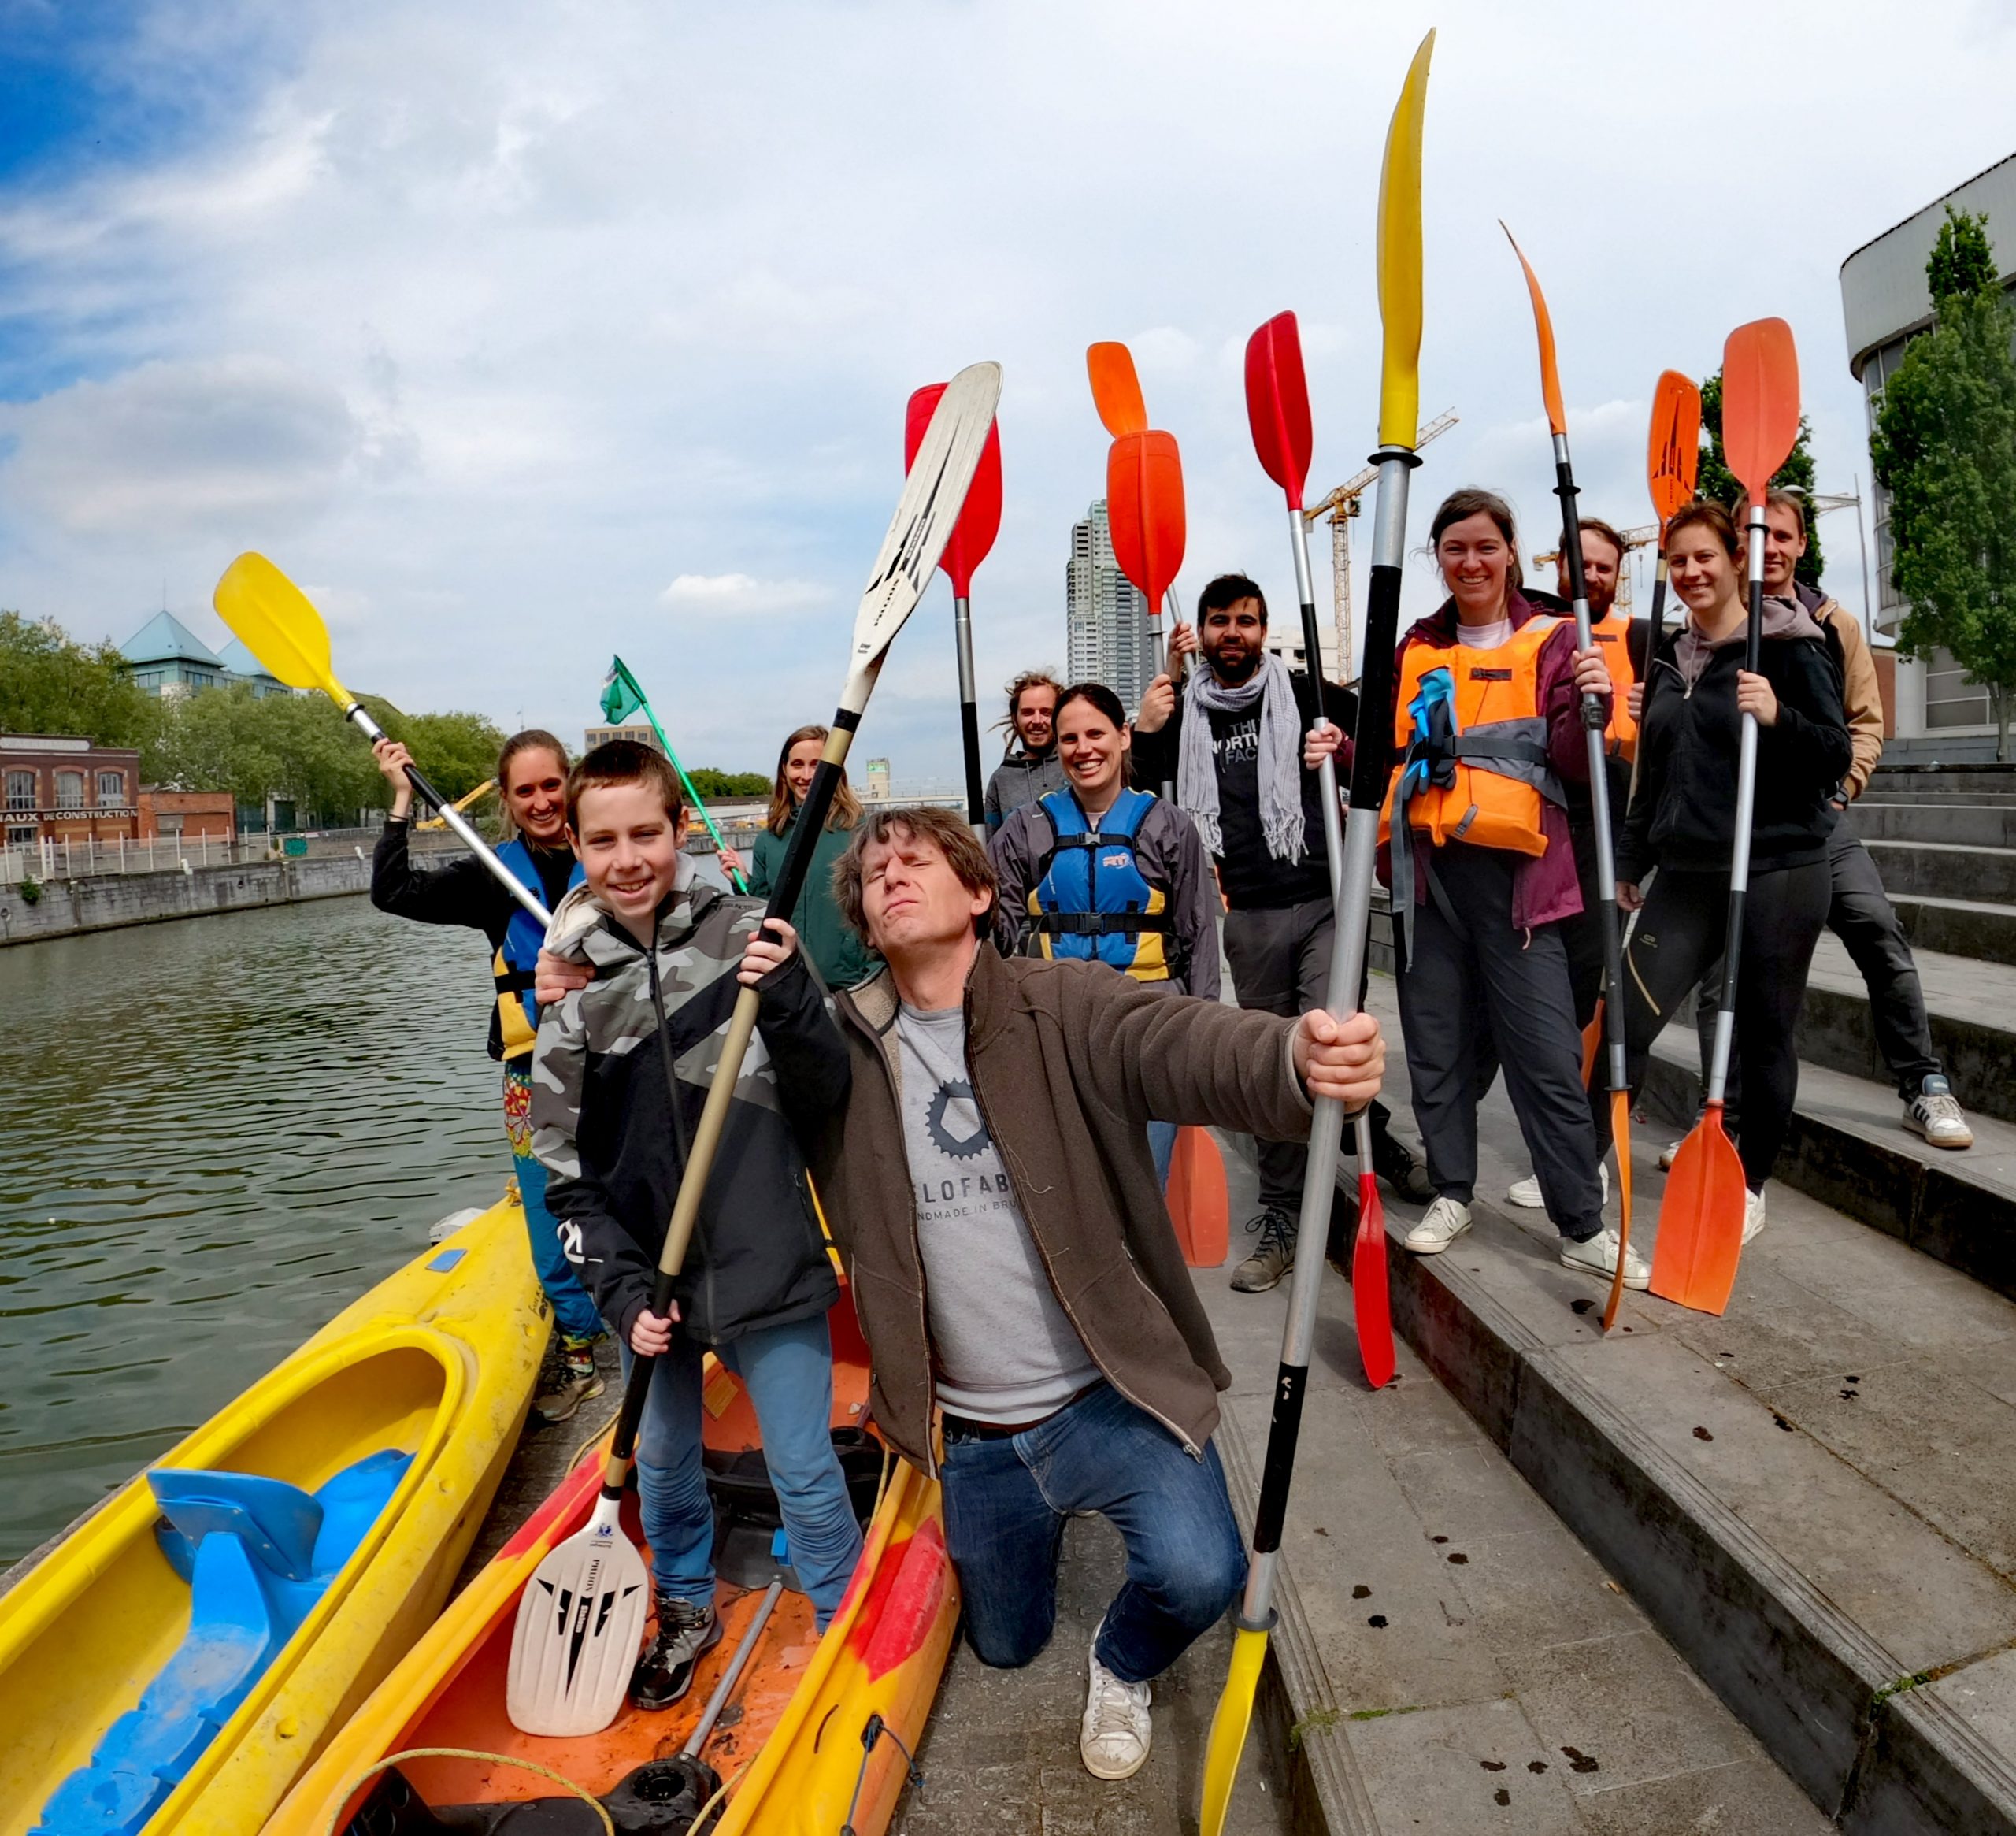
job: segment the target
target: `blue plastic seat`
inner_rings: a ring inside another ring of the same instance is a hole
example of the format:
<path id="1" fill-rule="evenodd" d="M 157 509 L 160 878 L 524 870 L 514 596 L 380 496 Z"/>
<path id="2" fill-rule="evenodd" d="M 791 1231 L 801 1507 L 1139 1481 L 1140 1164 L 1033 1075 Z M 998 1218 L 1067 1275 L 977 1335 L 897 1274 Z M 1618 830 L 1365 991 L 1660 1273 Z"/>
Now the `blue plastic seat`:
<path id="1" fill-rule="evenodd" d="M 313 1496 L 280 1480 L 231 1472 L 158 1469 L 147 1477 L 165 1517 L 155 1528 L 164 1556 L 191 1586 L 191 1626 L 179 1649 L 147 1686 L 137 1708 L 119 1717 L 101 1738 L 90 1764 L 73 1772 L 50 1798 L 29 1836 L 136 1836 L 239 1708 L 375 1524 L 412 1461 L 410 1455 L 391 1448 L 367 1456 L 335 1476 Z"/>

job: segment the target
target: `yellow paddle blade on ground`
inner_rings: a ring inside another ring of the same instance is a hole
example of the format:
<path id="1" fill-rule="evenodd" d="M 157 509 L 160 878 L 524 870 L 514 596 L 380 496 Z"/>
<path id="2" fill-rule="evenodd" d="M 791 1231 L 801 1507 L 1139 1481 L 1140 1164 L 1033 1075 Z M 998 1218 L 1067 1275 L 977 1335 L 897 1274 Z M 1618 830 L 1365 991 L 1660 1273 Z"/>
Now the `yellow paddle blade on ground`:
<path id="1" fill-rule="evenodd" d="M 1694 1129 L 1683 1141 L 1667 1178 L 1651 1278 L 1651 1292 L 1682 1305 L 1719 1316 L 1727 1310 L 1736 1271 L 1747 1207 L 1747 1190 L 1742 1163 L 1723 1126 L 1721 1103 L 1710 1103 Z"/>
<path id="2" fill-rule="evenodd" d="M 1269 1634 L 1242 1628 L 1236 1631 L 1226 1683 L 1215 1711 L 1208 1736 L 1199 1836 L 1222 1836 L 1268 1645 Z"/>
<path id="3" fill-rule="evenodd" d="M 322 691 L 346 710 L 355 701 L 333 673 L 328 630 L 319 613 L 298 587 L 275 565 L 258 552 L 246 551 L 229 566 L 214 590 L 213 603 L 220 617 L 272 676 L 293 688 Z"/>

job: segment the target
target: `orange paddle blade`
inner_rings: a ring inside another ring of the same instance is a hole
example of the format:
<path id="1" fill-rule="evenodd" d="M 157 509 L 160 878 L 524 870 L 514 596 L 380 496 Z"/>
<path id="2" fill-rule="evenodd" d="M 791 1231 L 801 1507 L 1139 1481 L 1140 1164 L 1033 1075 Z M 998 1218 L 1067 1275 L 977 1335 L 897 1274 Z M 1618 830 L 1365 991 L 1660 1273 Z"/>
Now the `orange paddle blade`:
<path id="1" fill-rule="evenodd" d="M 1180 454 L 1175 438 L 1166 432 L 1151 431 L 1126 435 L 1115 440 L 1109 453 L 1107 499 L 1110 532 L 1117 563 L 1129 580 L 1144 594 L 1151 607 L 1158 607 L 1181 567 L 1186 539 L 1184 499 Z"/>
<path id="2" fill-rule="evenodd" d="M 1726 462 L 1753 503 L 1761 503 L 1774 475 L 1788 457 L 1798 437 L 1800 415 L 1798 363 L 1791 327 L 1781 318 L 1766 318 L 1740 326 L 1730 334 L 1725 345 L 1723 376 L 1723 441 Z"/>
<path id="3" fill-rule="evenodd" d="M 1352 1279 L 1354 1315 L 1363 1368 L 1369 1384 L 1375 1389 L 1382 1389 L 1394 1378 L 1395 1358 L 1391 1319 L 1386 1234 L 1381 1200 L 1374 1173 L 1368 1168 L 1358 1175 L 1359 1222 L 1353 1248 Z"/>
<path id="4" fill-rule="evenodd" d="M 1662 1205 L 1651 1281 L 1651 1292 L 1691 1308 L 1720 1316 L 1726 1311 L 1736 1277 L 1747 1207 L 1747 1192 L 1742 1164 L 1724 1129 L 1721 1104 L 1712 1104 L 1682 1143 L 1670 1172 Z"/>
<path id="5" fill-rule="evenodd" d="M 1618 1171 L 1619 1211 L 1618 1265 L 1603 1315 L 1603 1326 L 1606 1333 L 1613 1328 L 1625 1290 L 1625 1255 L 1629 1245 L 1632 1212 L 1632 1163 L 1629 1141 L 1630 1103 L 1627 1091 L 1612 1092 L 1612 1126 Z"/>
<path id="6" fill-rule="evenodd" d="M 1670 369 L 1662 373 L 1655 386 L 1649 436 L 1647 465 L 1650 493 L 1662 532 L 1670 518 L 1694 496 L 1699 465 L 1701 406 L 1699 389 L 1690 379 Z"/>
<path id="7" fill-rule="evenodd" d="M 1115 439 L 1147 431 L 1148 421 L 1136 368 L 1128 346 L 1118 342 L 1104 341 L 1093 343 L 1087 350 L 1088 368 L 1095 403 L 1103 425 Z"/>
<path id="8" fill-rule="evenodd" d="M 1555 343 L 1551 317 L 1536 275 L 1506 225 L 1501 221 L 1501 228 L 1504 230 L 1523 270 L 1534 313 L 1538 343 L 1544 401 L 1553 434 L 1565 435 L 1567 428 L 1558 376 Z"/>
<path id="9" fill-rule="evenodd" d="M 1225 1171 L 1218 1146 L 1208 1129 L 1191 1126 L 1179 1130 L 1172 1157 L 1166 1197 L 1167 1207 L 1188 1267 L 1214 1268 L 1222 1266 L 1228 1252 L 1229 1204 Z"/>
<path id="10" fill-rule="evenodd" d="M 1581 1082 L 1585 1091 L 1592 1087 L 1599 1054 L 1603 1035 L 1604 1008 L 1600 998 L 1591 1022 L 1582 1031 Z"/>

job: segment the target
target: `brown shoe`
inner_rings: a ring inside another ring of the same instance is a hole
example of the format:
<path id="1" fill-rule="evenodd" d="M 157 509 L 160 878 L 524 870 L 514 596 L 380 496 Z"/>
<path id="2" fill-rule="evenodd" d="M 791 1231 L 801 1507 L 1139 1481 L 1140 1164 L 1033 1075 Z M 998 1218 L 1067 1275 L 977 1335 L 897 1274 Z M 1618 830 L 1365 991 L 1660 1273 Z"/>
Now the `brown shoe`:
<path id="1" fill-rule="evenodd" d="M 1254 1249 L 1234 1269 L 1229 1284 L 1236 1292 L 1263 1293 L 1277 1285 L 1293 1265 L 1298 1234 L 1298 1221 L 1276 1207 L 1269 1207 L 1247 1223 L 1247 1233 L 1258 1233 L 1259 1241 Z"/>

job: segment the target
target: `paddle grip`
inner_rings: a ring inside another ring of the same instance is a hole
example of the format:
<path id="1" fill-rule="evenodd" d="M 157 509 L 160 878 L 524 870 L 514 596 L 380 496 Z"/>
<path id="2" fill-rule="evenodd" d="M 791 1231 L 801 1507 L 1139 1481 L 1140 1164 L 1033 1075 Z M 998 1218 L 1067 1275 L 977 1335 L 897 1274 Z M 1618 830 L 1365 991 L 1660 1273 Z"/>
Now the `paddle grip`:
<path id="1" fill-rule="evenodd" d="M 954 597 L 954 629 L 961 703 L 962 739 L 965 777 L 969 824 L 979 832 L 984 829 L 984 794 L 972 640 L 970 599 L 962 593 Z"/>
<path id="2" fill-rule="evenodd" d="M 1284 1363 L 1279 1367 L 1254 1531 L 1253 1548 L 1255 1554 L 1269 1554 L 1280 1548 L 1294 1456 L 1306 1388 L 1307 1366 Z"/>
<path id="3" fill-rule="evenodd" d="M 1732 1043 L 1734 1013 L 1738 988 L 1744 921 L 1751 845 L 1758 733 L 1755 716 L 1745 712 L 1740 723 L 1738 782 L 1724 951 L 1724 979 L 1717 1021 L 1705 1101 L 1718 1106 L 1723 1100 Z M 1745 664 L 1750 673 L 1756 673 L 1761 638 L 1766 524 L 1762 502 L 1752 499 L 1749 523 L 1749 599 Z"/>

